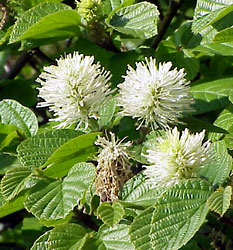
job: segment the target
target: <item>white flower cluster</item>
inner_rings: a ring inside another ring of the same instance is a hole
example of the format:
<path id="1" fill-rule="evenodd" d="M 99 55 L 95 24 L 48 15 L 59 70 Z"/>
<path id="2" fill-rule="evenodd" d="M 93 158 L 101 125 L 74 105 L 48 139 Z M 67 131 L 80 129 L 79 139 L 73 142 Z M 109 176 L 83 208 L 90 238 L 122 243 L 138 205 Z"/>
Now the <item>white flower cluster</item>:
<path id="1" fill-rule="evenodd" d="M 202 143 L 204 136 L 204 132 L 192 134 L 186 129 L 181 133 L 175 128 L 170 130 L 168 125 L 177 123 L 184 113 L 192 111 L 191 105 L 193 100 L 189 92 L 189 83 L 185 78 L 184 70 L 172 69 L 172 62 L 160 63 L 157 68 L 155 58 L 145 58 L 145 62 L 136 62 L 136 70 L 129 66 L 124 81 L 119 85 L 118 104 L 121 108 L 120 114 L 138 119 L 139 127 L 144 124 L 154 129 L 161 127 L 166 129 L 165 137 L 159 137 L 156 141 L 147 151 L 146 157 L 150 165 L 145 167 L 145 172 L 150 182 L 156 185 L 168 186 L 178 183 L 181 179 L 196 177 L 198 171 L 212 156 L 209 142 Z M 110 73 L 102 68 L 99 63 L 95 64 L 93 56 L 85 56 L 76 52 L 73 55 L 69 54 L 64 58 L 57 59 L 57 66 L 44 67 L 45 72 L 41 73 L 37 81 L 42 85 L 39 89 L 39 96 L 45 100 L 39 103 L 38 107 L 48 107 L 56 116 L 53 120 L 58 122 L 58 128 L 65 128 L 77 123 L 77 129 L 84 124 L 87 128 L 91 119 L 99 119 L 99 111 L 103 104 L 109 100 L 114 90 L 110 89 Z M 98 160 L 96 184 L 96 193 L 100 195 L 102 201 L 112 201 L 117 199 L 118 192 L 122 186 L 129 178 L 131 173 L 127 148 L 132 144 L 116 140 L 115 135 L 110 133 L 111 139 L 99 137 L 96 144 L 102 147 Z"/>
<path id="2" fill-rule="evenodd" d="M 128 66 L 128 70 L 124 82 L 118 85 L 119 89 L 119 105 L 123 109 L 121 113 L 122 115 L 129 116 L 136 118 L 141 121 L 139 127 L 143 124 L 150 126 L 155 130 L 157 127 L 168 128 L 168 124 L 174 124 L 178 123 L 178 118 L 182 117 L 184 112 L 189 112 L 192 110 L 190 106 L 193 101 L 189 93 L 189 83 L 185 78 L 184 69 L 179 70 L 175 69 L 171 70 L 172 64 L 173 63 L 169 62 L 162 64 L 160 63 L 157 69 L 155 59 L 149 58 L 151 59 L 145 58 L 146 63 L 142 62 L 136 63 L 136 67 L 135 71 L 131 66 Z"/>
<path id="3" fill-rule="evenodd" d="M 37 80 L 42 86 L 39 90 L 39 97 L 43 98 L 46 101 L 38 103 L 38 107 L 49 107 L 50 111 L 53 111 L 56 118 L 50 119 L 59 122 L 58 128 L 64 128 L 69 127 L 75 123 L 79 122 L 76 128 L 78 129 L 83 123 L 87 128 L 90 118 L 99 119 L 98 112 L 102 104 L 111 98 L 112 89 L 111 91 L 109 81 L 111 77 L 111 73 L 101 68 L 100 63 L 94 64 L 94 56 L 85 56 L 76 52 L 73 55 L 69 54 L 64 58 L 57 59 L 57 66 L 44 67 L 45 72 L 41 73 Z"/>
<path id="4" fill-rule="evenodd" d="M 147 160 L 151 165 L 147 166 L 143 166 L 146 168 L 145 173 L 147 176 L 149 181 L 154 185 L 166 186 L 170 186 L 175 184 L 184 179 L 192 178 L 197 176 L 197 172 L 209 161 L 213 158 L 213 154 L 210 145 L 211 145 L 209 141 L 202 144 L 205 135 L 205 131 L 200 132 L 202 133 L 190 134 L 187 128 L 180 134 L 176 127 L 172 130 L 167 130 L 165 136 L 157 138 L 156 140 L 147 151 L 147 154 L 143 156 L 145 156 Z"/>

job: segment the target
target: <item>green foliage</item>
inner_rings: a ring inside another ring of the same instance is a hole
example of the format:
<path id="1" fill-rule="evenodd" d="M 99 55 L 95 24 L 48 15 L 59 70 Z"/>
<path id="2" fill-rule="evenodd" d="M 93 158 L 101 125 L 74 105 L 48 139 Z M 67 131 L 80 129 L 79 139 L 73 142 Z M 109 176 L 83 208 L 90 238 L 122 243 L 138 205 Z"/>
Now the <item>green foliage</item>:
<path id="1" fill-rule="evenodd" d="M 90 163 L 79 163 L 71 168 L 67 176 L 62 180 L 46 179 L 42 180 L 35 186 L 31 189 L 25 201 L 25 208 L 30 212 L 34 214 L 38 219 L 42 219 L 46 221 L 52 221 L 60 219 L 65 219 L 66 217 L 73 209 L 79 202 L 89 187 L 92 183 L 95 177 L 95 170 L 94 166 Z"/>
<path id="2" fill-rule="evenodd" d="M 159 14 L 159 13 L 156 6 L 151 4 L 147 2 L 142 2 L 137 4 L 128 6 L 120 9 L 114 13 L 111 17 L 109 21 L 109 25 L 114 29 L 120 32 L 131 36 L 140 38 L 145 39 L 149 38 L 157 34 L 157 22 Z"/>
<path id="3" fill-rule="evenodd" d="M 38 124 L 37 119 L 33 112 L 29 109 L 23 106 L 17 102 L 12 100 L 4 100 L 0 102 L 0 113 L 1 123 L 11 125 L 13 125 L 19 128 L 27 138 L 37 133 L 38 128 Z"/>
<path id="4" fill-rule="evenodd" d="M 124 215 L 124 211 L 123 207 L 120 203 L 116 202 L 112 204 L 105 202 L 106 203 L 102 203 L 98 208 L 97 213 L 98 218 L 99 218 L 106 224 L 110 226 L 114 226 L 113 225 L 118 223 L 123 217 Z"/>
<path id="5" fill-rule="evenodd" d="M 22 164 L 27 167 L 31 168 L 38 167 L 42 166 L 55 151 L 61 146 L 68 141 L 80 135 L 81 133 L 77 131 L 69 130 L 52 130 L 50 131 L 46 131 L 44 132 L 27 139 L 20 144 L 17 149 L 18 156 Z"/>
<path id="6" fill-rule="evenodd" d="M 50 0 L 3 0 L 0 5 L 0 178 L 0 222 L 1 228 L 0 249 L 63 250 L 146 250 L 233 249 L 232 230 L 231 226 L 233 210 L 232 204 L 233 106 L 233 0 L 161 1 L 151 2 L 130 0 L 90 0 L 72 1 Z M 193 99 L 191 112 L 182 111 L 177 123 L 168 125 L 172 128 L 176 127 L 180 133 L 187 127 L 190 134 L 204 132 L 203 143 L 210 144 L 210 149 L 207 153 L 192 151 L 201 136 L 197 134 L 186 143 L 178 143 L 187 139 L 188 135 L 184 134 L 166 149 L 174 158 L 171 162 L 161 161 L 157 165 L 153 163 L 163 152 L 163 148 L 158 152 L 153 151 L 169 127 L 152 128 L 143 124 L 143 111 L 134 100 L 138 96 L 138 104 L 143 104 L 146 116 L 147 106 L 161 107 L 153 114 L 165 120 L 169 117 L 164 110 L 168 108 L 171 115 L 177 113 L 169 105 L 183 106 L 176 98 L 168 99 L 174 85 L 178 84 L 177 93 L 183 94 L 181 86 L 185 81 Z M 142 120 L 138 120 L 136 116 L 124 115 L 118 84 L 123 83 L 127 79 L 135 83 L 126 96 L 130 102 L 135 103 L 135 110 L 140 111 Z M 110 96 L 109 100 L 96 104 L 102 94 L 95 96 L 108 75 Z M 49 100 L 44 99 L 40 87 L 51 82 Z M 172 64 L 171 70 L 176 68 L 179 72 L 176 76 L 164 69 L 160 66 L 169 60 Z M 76 118 L 79 114 L 87 124 L 75 127 L 79 120 L 69 125 L 69 118 Z M 147 70 L 143 64 L 151 57 L 156 60 L 157 72 L 151 64 Z M 76 51 L 87 60 L 81 64 L 71 56 Z M 53 109 L 56 105 L 68 126 L 59 126 L 60 114 Z M 190 177 L 185 174 L 192 161 L 197 162 Z M 92 63 L 88 56 L 94 56 L 93 64 L 99 64 L 96 74 L 91 71 Z M 184 172 L 183 179 L 172 183 L 172 178 L 176 179 L 177 172 Z M 97 80 L 95 86 L 90 86 L 85 77 Z M 163 175 L 170 175 L 171 182 L 162 183 Z M 156 175 L 161 166 L 161 172 L 152 182 L 150 177 Z M 136 87 L 139 83 L 144 85 L 140 92 Z M 167 93 L 161 97 L 159 92 L 165 89 Z M 116 140 L 110 141 L 112 133 L 116 136 Z M 90 106 L 93 110 L 91 118 L 89 111 Z M 186 80 L 181 77 L 183 69 Z M 109 74 L 101 70 L 102 65 Z M 151 170 L 151 176 L 148 172 L 148 164 Z"/>
<path id="7" fill-rule="evenodd" d="M 228 176 L 232 168 L 232 157 L 228 154 L 226 146 L 224 142 L 225 141 L 220 141 L 213 143 L 212 147 L 213 151 L 213 161 L 210 162 L 206 164 L 206 166 L 202 169 L 201 169 L 199 173 L 201 176 L 205 176 L 213 185 L 222 185 Z"/>
<path id="8" fill-rule="evenodd" d="M 170 188 L 157 200 L 155 204 L 147 209 L 134 219 L 130 229 L 130 236 L 132 241 L 137 249 L 178 249 L 190 240 L 205 220 L 205 217 L 208 212 L 208 208 L 206 202 L 212 192 L 211 186 L 208 182 L 201 180 L 187 180 Z"/>
<path id="9" fill-rule="evenodd" d="M 225 189 L 221 187 L 210 196 L 207 201 L 209 208 L 222 216 L 227 210 L 229 208 L 232 195 L 232 188 L 231 186 L 227 186 Z"/>
<path id="10" fill-rule="evenodd" d="M 41 39 L 49 37 L 61 37 L 73 35 L 77 34 L 78 30 L 78 26 L 80 23 L 80 18 L 77 12 L 70 9 L 67 5 L 56 3 L 45 2 L 35 6 L 34 8 L 30 9 L 23 14 L 17 21 L 14 26 L 10 38 L 10 43 L 21 41 L 27 39 Z M 56 22 L 53 21 L 56 20 Z"/>
<path id="11" fill-rule="evenodd" d="M 225 79 L 221 79 L 213 81 L 204 81 L 206 82 L 201 81 L 201 83 L 197 82 L 191 87 L 191 91 L 195 100 L 195 105 L 194 105 L 197 114 L 201 114 L 207 112 L 221 108 L 224 108 L 228 104 L 230 103 L 228 99 L 231 90 L 233 86 L 233 83 L 232 78 L 227 78 Z"/>

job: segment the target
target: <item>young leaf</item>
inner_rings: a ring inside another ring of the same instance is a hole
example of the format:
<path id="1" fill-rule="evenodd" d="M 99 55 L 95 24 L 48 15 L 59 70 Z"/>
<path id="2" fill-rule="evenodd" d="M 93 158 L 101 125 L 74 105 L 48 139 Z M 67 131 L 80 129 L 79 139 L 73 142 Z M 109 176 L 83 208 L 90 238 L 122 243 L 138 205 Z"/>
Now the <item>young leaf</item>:
<path id="1" fill-rule="evenodd" d="M 67 173 L 73 165 L 79 162 L 86 161 L 92 157 L 96 153 L 97 149 L 97 148 L 94 144 L 94 140 L 95 142 L 96 138 L 101 133 L 97 132 L 93 133 L 81 135 L 67 142 L 55 151 L 51 156 L 45 163 L 43 166 L 48 166 L 44 171 L 45 175 L 49 177 L 55 178 L 60 178 L 66 175 Z"/>
<path id="2" fill-rule="evenodd" d="M 210 196 L 207 201 L 209 208 L 213 211 L 217 213 L 222 217 L 227 210 L 230 206 L 230 202 L 232 197 L 232 188 L 231 186 L 227 186 L 226 188 L 221 187 Z"/>
<path id="3" fill-rule="evenodd" d="M 10 44 L 25 39 L 39 39 L 47 37 L 57 37 L 66 35 L 68 36 L 77 34 L 78 28 L 79 23 L 80 25 L 80 18 L 79 14 L 75 11 L 70 9 L 68 5 L 58 3 L 46 2 L 35 6 L 24 13 L 16 22 L 13 28 L 10 38 Z"/>
<path id="4" fill-rule="evenodd" d="M 148 208 L 137 217 L 134 220 L 130 229 L 130 237 L 137 250 L 144 250 L 153 249 L 160 250 L 167 249 L 165 250 L 177 249 L 186 244 L 193 236 L 203 223 L 208 212 L 208 207 L 206 202 L 212 192 L 212 189 L 209 183 L 203 180 L 193 180 L 186 180 L 168 189 L 157 201 L 154 206 Z"/>
<path id="5" fill-rule="evenodd" d="M 122 205 L 118 202 L 115 202 L 111 204 L 107 202 L 104 202 L 98 207 L 97 212 L 97 217 L 101 219 L 104 223 L 112 227 L 115 223 L 116 224 L 123 218 L 124 214 L 124 209 Z"/>
<path id="6" fill-rule="evenodd" d="M 221 79 L 213 81 L 210 81 L 198 84 L 193 84 L 195 85 L 190 88 L 191 93 L 192 93 L 195 100 L 195 104 L 196 114 L 200 114 L 221 108 L 223 108 L 227 105 L 230 104 L 228 97 L 230 92 L 233 87 L 233 78 L 224 78 L 226 79 Z"/>
<path id="7" fill-rule="evenodd" d="M 114 13 L 111 17 L 108 23 L 112 28 L 122 33 L 138 38 L 147 39 L 156 35 L 157 33 L 157 23 L 159 15 L 159 11 L 157 9 L 156 5 L 146 2 L 142 2 L 137 4 L 132 5 L 122 8 Z"/>
<path id="8" fill-rule="evenodd" d="M 30 212 L 34 214 L 38 219 L 42 219 L 46 221 L 51 221 L 51 223 L 55 220 L 64 219 L 73 209 L 79 202 L 82 197 L 93 182 L 96 174 L 96 170 L 94 165 L 90 163 L 79 163 L 71 168 L 67 176 L 62 180 L 58 180 L 50 179 L 42 180 L 35 186 L 31 189 L 29 194 L 25 201 L 25 208 Z"/>
<path id="9" fill-rule="evenodd" d="M 225 141 L 217 141 L 219 142 L 214 142 L 212 148 L 214 152 L 213 156 L 213 160 L 209 163 L 202 169 L 199 171 L 199 175 L 203 176 L 209 180 L 213 185 L 221 185 L 226 179 L 229 175 L 230 172 L 232 168 L 232 157 L 228 154 L 226 146 L 224 142 Z"/>
<path id="10" fill-rule="evenodd" d="M 32 173 L 31 169 L 24 167 L 15 167 L 6 172 L 6 173 L 2 179 L 1 182 L 1 191 L 3 196 L 6 200 L 10 200 L 14 198 L 17 195 L 26 187 L 27 183 L 30 179 Z"/>
<path id="11" fill-rule="evenodd" d="M 5 99 L 7 100 L 2 100 L 0 103 L 0 115 L 1 123 L 11 125 L 13 125 L 17 127 L 23 132 L 26 137 L 29 137 L 36 134 L 37 133 L 38 127 L 37 119 L 34 113 L 29 109 L 23 106 L 19 103 L 13 100 L 9 100 Z"/>
<path id="12" fill-rule="evenodd" d="M 19 145 L 17 149 L 18 157 L 24 166 L 32 168 L 37 167 L 39 167 L 43 165 L 53 153 L 55 151 L 61 146 L 68 141 L 82 134 L 82 132 L 65 129 L 61 129 L 63 130 L 54 130 L 46 131 L 26 140 Z"/>
<path id="13" fill-rule="evenodd" d="M 117 224 L 112 227 L 108 227 L 107 225 L 102 225 L 99 229 L 98 233 L 98 237 L 102 240 L 107 249 L 108 250 L 121 250 L 119 249 L 135 250 L 135 248 L 130 239 L 129 232 L 129 225 L 121 224 Z"/>

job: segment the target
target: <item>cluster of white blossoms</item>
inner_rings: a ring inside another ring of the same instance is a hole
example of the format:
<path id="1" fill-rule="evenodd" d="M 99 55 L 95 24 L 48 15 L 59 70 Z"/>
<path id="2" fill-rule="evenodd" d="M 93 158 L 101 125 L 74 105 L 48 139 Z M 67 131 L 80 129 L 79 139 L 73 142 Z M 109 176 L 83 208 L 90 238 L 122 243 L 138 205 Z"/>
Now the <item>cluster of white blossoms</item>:
<path id="1" fill-rule="evenodd" d="M 148 178 L 149 182 L 154 185 L 165 186 L 169 186 L 173 185 L 177 183 L 181 180 L 196 177 L 198 172 L 204 165 L 206 163 L 213 159 L 213 153 L 211 149 L 211 145 L 209 141 L 202 143 L 205 135 L 205 131 L 199 132 L 201 133 L 190 134 L 187 128 L 181 133 L 177 130 L 177 126 L 176 128 L 167 130 L 164 137 L 155 138 L 156 140 L 147 151 L 147 154 L 143 156 L 145 156 L 147 160 L 151 165 L 147 166 L 143 166 L 147 169 L 144 172 Z"/>
<path id="2" fill-rule="evenodd" d="M 166 129 L 165 137 L 160 137 L 148 148 L 145 156 L 150 164 L 144 171 L 152 185 L 171 186 L 183 179 L 196 177 L 197 173 L 212 156 L 209 142 L 202 143 L 204 138 L 204 132 L 192 134 L 186 128 L 181 134 L 175 126 L 174 130 L 169 129 L 169 124 L 176 124 L 185 112 L 190 112 L 193 100 L 189 92 L 189 83 L 185 78 L 184 70 L 171 69 L 171 62 L 161 63 L 157 68 L 155 59 L 144 58 L 146 62 L 136 63 L 136 70 L 129 66 L 123 83 L 119 84 L 118 104 L 121 108 L 120 115 L 130 116 L 139 120 L 139 127 L 143 124 L 154 129 L 161 127 Z M 103 104 L 109 100 L 114 90 L 110 89 L 110 73 L 102 68 L 99 63 L 94 64 L 94 56 L 85 56 L 76 52 L 58 60 L 56 66 L 43 67 L 45 72 L 41 73 L 37 81 L 42 85 L 39 89 L 39 96 L 45 100 L 39 103 L 38 107 L 48 107 L 55 115 L 54 121 L 58 122 L 58 128 L 65 128 L 77 123 L 77 130 L 83 123 L 87 127 L 92 119 L 99 119 L 98 113 Z M 128 149 L 132 142 L 124 143 L 116 139 L 114 134 L 110 133 L 111 139 L 99 137 L 95 144 L 103 148 L 98 156 L 97 177 L 95 182 L 97 194 L 101 197 L 101 201 L 112 201 L 117 200 L 119 191 L 123 185 L 132 175 L 130 167 Z"/>
<path id="3" fill-rule="evenodd" d="M 110 83 L 111 73 L 101 68 L 100 63 L 94 64 L 94 56 L 85 56 L 76 52 L 73 55 L 69 54 L 64 58 L 57 59 L 57 66 L 53 65 L 48 67 L 44 67 L 45 72 L 41 73 L 37 80 L 42 86 L 39 90 L 39 97 L 43 98 L 46 101 L 38 103 L 38 107 L 49 107 L 49 110 L 54 112 L 55 118 L 50 120 L 59 122 L 58 128 L 66 128 L 78 122 L 77 129 L 83 124 L 87 127 L 91 118 L 98 119 L 98 112 L 103 103 L 109 100 L 113 91 L 110 88 Z"/>
<path id="4" fill-rule="evenodd" d="M 119 89 L 119 96 L 118 101 L 119 105 L 122 109 L 121 114 L 126 116 L 130 116 L 133 118 L 137 118 L 140 122 L 139 128 L 143 124 L 150 126 L 154 129 L 158 128 L 159 126 L 163 128 L 168 128 L 168 124 L 174 124 L 178 123 L 178 118 L 182 116 L 184 112 L 189 112 L 193 109 L 189 106 L 192 104 L 193 100 L 189 92 L 189 83 L 185 78 L 184 69 L 179 70 L 175 69 L 171 70 L 172 65 L 171 61 L 164 64 L 160 63 L 157 69 L 155 59 L 151 58 L 145 58 L 146 62 L 137 62 L 135 71 L 131 66 L 128 65 L 128 70 L 126 76 L 123 76 L 124 82 L 118 85 Z"/>
<path id="5" fill-rule="evenodd" d="M 129 162 L 129 156 L 128 149 L 132 144 L 131 142 L 127 142 L 123 143 L 123 140 L 117 140 L 114 134 L 110 132 L 111 138 L 99 137 L 95 143 L 102 148 L 98 156 L 97 177 L 95 181 L 96 192 L 100 197 L 102 201 L 113 201 L 118 199 L 118 194 L 123 185 L 132 175 L 131 169 L 131 165 Z"/>

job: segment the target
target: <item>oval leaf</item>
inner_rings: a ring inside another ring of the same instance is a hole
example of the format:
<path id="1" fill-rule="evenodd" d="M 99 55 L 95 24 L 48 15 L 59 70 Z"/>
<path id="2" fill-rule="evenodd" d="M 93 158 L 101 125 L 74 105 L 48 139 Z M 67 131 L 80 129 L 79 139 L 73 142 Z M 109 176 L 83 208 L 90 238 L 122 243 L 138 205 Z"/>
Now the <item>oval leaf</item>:
<path id="1" fill-rule="evenodd" d="M 46 2 L 35 6 L 27 11 L 18 19 L 13 27 L 9 42 L 12 43 L 19 41 L 20 41 L 22 36 L 25 35 L 30 28 L 33 28 L 33 26 L 41 21 L 45 17 L 53 13 L 58 12 L 63 10 L 72 9 L 68 6 L 63 4 L 58 3 Z"/>
<path id="2" fill-rule="evenodd" d="M 101 134 L 98 131 L 97 133 L 93 133 L 81 135 L 69 141 L 56 150 L 49 159 L 45 162 L 44 167 L 48 166 L 49 167 L 44 170 L 45 175 L 49 177 L 58 178 L 65 176 L 73 165 L 79 162 L 86 161 L 92 157 L 95 153 L 97 149 L 97 147 L 93 144 L 96 139 L 96 137 Z"/>
<path id="3" fill-rule="evenodd" d="M 61 146 L 68 141 L 81 134 L 83 134 L 80 132 L 71 130 L 63 129 L 61 130 L 53 130 L 44 132 L 26 140 L 19 145 L 17 149 L 18 157 L 24 166 L 32 168 L 42 166 L 48 159 L 52 154 L 55 151 Z"/>
<path id="4" fill-rule="evenodd" d="M 159 15 L 159 11 L 157 9 L 156 5 L 146 2 L 142 2 L 137 4 L 132 5 L 122 8 L 114 13 L 109 22 L 109 25 L 114 29 L 122 33 L 138 38 L 147 39 L 156 35 L 157 33 L 157 23 Z"/>
<path id="5" fill-rule="evenodd" d="M 150 249 L 163 250 L 179 249 L 181 246 L 186 244 L 193 236 L 203 223 L 208 212 L 208 207 L 206 202 L 212 192 L 212 189 L 209 183 L 203 180 L 186 180 L 170 188 L 164 193 L 162 197 L 158 199 L 154 206 L 148 208 L 137 217 L 136 217 L 131 226 L 130 235 L 132 241 L 138 250 L 146 250 Z"/>
<path id="6" fill-rule="evenodd" d="M 228 98 L 228 97 L 233 87 L 233 78 L 224 78 L 226 79 L 221 79 L 213 81 L 206 82 L 198 84 L 196 84 L 192 87 L 190 89 L 191 93 L 192 93 L 195 100 L 195 105 L 196 113 L 199 114 L 222 108 L 231 103 L 230 102 Z"/>
<path id="7" fill-rule="evenodd" d="M 0 102 L 0 113 L 1 123 L 11 125 L 13 125 L 19 128 L 23 132 L 26 137 L 29 137 L 36 134 L 38 129 L 38 125 L 36 116 L 35 115 L 30 109 L 23 106 L 19 103 L 13 100 L 9 100 L 7 99 Z"/>
<path id="8" fill-rule="evenodd" d="M 26 209 L 39 219 L 50 221 L 56 220 L 63 219 L 68 215 L 79 202 L 87 190 L 93 182 L 96 175 L 96 170 L 94 165 L 90 163 L 80 163 L 72 167 L 68 175 L 63 180 L 59 180 L 49 179 L 40 181 L 37 185 L 30 190 L 30 193 L 26 199 L 24 204 Z"/>

